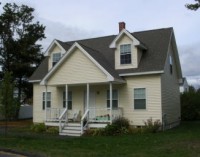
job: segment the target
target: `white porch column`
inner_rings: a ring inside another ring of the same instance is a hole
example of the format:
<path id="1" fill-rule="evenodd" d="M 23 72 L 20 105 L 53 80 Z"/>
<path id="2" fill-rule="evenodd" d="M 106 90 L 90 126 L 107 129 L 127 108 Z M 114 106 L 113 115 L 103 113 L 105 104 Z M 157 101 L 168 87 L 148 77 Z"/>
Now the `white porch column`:
<path id="1" fill-rule="evenodd" d="M 112 94 L 113 96 L 112 91 L 112 82 L 110 82 L 110 124 L 112 124 L 112 103 L 113 99 Z"/>
<path id="2" fill-rule="evenodd" d="M 68 108 L 68 85 L 66 83 L 65 88 L 65 108 L 69 109 Z"/>
<path id="3" fill-rule="evenodd" d="M 86 98 L 87 96 L 86 101 L 87 109 L 89 109 L 89 95 L 90 91 L 89 87 L 89 83 L 87 83 L 87 93 Z"/>
<path id="4" fill-rule="evenodd" d="M 47 85 L 45 85 L 45 121 L 47 121 Z"/>

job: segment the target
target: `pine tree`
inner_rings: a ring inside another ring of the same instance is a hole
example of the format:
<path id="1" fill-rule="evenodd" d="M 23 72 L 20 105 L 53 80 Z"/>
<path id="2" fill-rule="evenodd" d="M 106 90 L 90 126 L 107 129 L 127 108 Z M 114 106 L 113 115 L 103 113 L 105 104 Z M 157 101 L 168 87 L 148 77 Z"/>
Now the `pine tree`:
<path id="1" fill-rule="evenodd" d="M 7 122 L 15 117 L 16 107 L 17 105 L 15 100 L 13 96 L 13 92 L 14 86 L 12 80 L 12 76 L 10 72 L 5 72 L 4 78 L 3 79 L 1 83 L 0 94 L 0 113 L 1 115 L 4 119 L 6 123 L 5 128 L 5 136 L 7 133 Z"/>
<path id="2" fill-rule="evenodd" d="M 0 65 L 2 69 L 1 78 L 4 76 L 6 71 L 12 72 L 13 78 L 14 83 L 15 81 L 16 88 L 18 92 L 18 100 L 20 103 L 22 92 L 26 92 L 22 90 L 29 88 L 28 79 L 35 69 L 39 64 L 43 58 L 43 56 L 41 53 L 41 45 L 37 44 L 38 41 L 44 39 L 45 37 L 44 33 L 45 27 L 38 22 L 34 22 L 34 17 L 33 15 L 34 9 L 25 5 L 18 6 L 17 4 L 13 3 L 14 4 L 8 3 L 3 7 L 3 11 L 0 17 Z M 32 89 L 26 91 L 30 92 Z M 17 109 L 19 110 L 20 105 Z M 18 117 L 18 114 L 15 115 Z"/>

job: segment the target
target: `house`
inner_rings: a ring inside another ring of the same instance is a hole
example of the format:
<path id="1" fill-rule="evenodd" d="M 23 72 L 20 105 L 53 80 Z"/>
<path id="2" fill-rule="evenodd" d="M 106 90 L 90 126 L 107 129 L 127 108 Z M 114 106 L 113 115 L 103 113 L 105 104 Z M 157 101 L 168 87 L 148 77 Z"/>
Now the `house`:
<path id="1" fill-rule="evenodd" d="M 180 92 L 182 93 L 190 91 L 189 90 L 189 86 L 186 78 L 184 77 L 183 76 L 182 82 L 180 84 Z"/>
<path id="2" fill-rule="evenodd" d="M 60 126 L 60 135 L 81 135 L 87 129 L 93 127 L 104 127 L 118 117 L 122 116 L 128 119 L 131 125 L 138 127 L 143 126 L 145 121 L 150 118 L 154 120 L 159 119 L 165 128 L 173 127 L 179 124 L 180 120 L 180 101 L 179 82 L 182 76 L 179 58 L 173 28 L 168 28 L 130 33 L 126 30 L 124 22 L 119 22 L 119 34 L 96 38 L 75 41 L 63 42 L 56 39 L 51 43 L 46 52 L 46 57 L 30 78 L 30 80 L 33 84 L 33 122 L 38 123 L 45 122 L 46 125 Z"/>

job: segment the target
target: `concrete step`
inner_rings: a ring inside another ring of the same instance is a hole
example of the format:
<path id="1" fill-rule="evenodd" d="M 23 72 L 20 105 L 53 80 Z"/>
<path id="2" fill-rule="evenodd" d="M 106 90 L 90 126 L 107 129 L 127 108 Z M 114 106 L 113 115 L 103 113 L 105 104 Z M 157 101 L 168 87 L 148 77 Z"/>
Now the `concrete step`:
<path id="1" fill-rule="evenodd" d="M 80 137 L 82 135 L 80 134 L 65 133 L 61 132 L 60 134 L 59 132 L 59 135 L 64 136 L 69 136 L 76 137 Z"/>
<path id="2" fill-rule="evenodd" d="M 61 133 L 68 133 L 77 134 L 81 134 L 81 130 L 70 130 L 66 129 L 61 131 L 63 132 Z"/>
<path id="3" fill-rule="evenodd" d="M 81 130 L 81 127 L 77 126 L 66 126 L 62 129 L 65 130 Z"/>
<path id="4" fill-rule="evenodd" d="M 63 129 L 59 134 L 59 135 L 70 136 L 81 136 L 81 124 L 79 123 L 67 123 L 65 127 Z"/>
<path id="5" fill-rule="evenodd" d="M 77 127 L 81 127 L 81 124 L 79 123 L 67 123 L 67 126 L 71 127 L 76 126 Z"/>

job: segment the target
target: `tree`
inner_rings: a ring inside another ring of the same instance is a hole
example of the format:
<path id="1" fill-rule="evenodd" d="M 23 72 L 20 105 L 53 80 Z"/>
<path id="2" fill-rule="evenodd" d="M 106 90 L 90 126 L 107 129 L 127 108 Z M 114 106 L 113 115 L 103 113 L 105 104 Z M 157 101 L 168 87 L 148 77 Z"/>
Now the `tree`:
<path id="1" fill-rule="evenodd" d="M 17 104 L 16 103 L 14 99 L 13 94 L 14 85 L 12 80 L 12 76 L 10 72 L 5 72 L 4 78 L 3 79 L 1 83 L 0 94 L 0 113 L 3 118 L 4 118 L 6 123 L 5 128 L 5 136 L 7 133 L 7 121 L 13 119 L 15 115 L 16 109 Z"/>
<path id="2" fill-rule="evenodd" d="M 187 4 L 185 5 L 186 7 L 187 8 L 191 10 L 197 11 L 195 10 L 199 9 L 200 5 L 200 0 L 194 0 L 198 3 L 191 4 Z"/>
<path id="3" fill-rule="evenodd" d="M 2 68 L 1 79 L 4 76 L 6 71 L 12 72 L 13 76 L 13 80 L 15 83 L 15 87 L 18 92 L 18 100 L 20 103 L 22 92 L 28 91 L 32 90 L 24 90 L 29 86 L 28 79 L 35 69 L 39 64 L 43 58 L 43 54 L 41 54 L 41 45 L 37 44 L 37 41 L 44 39 L 45 37 L 44 33 L 45 27 L 38 22 L 34 22 L 34 17 L 32 14 L 34 11 L 34 9 L 25 5 L 17 6 L 19 5 L 8 3 L 3 7 L 3 12 L 0 16 L 0 65 Z M 17 109 L 19 110 L 20 105 Z M 16 118 L 18 115 L 16 113 Z"/>
<path id="4" fill-rule="evenodd" d="M 191 86 L 190 85 L 189 91 L 182 94 L 181 95 L 181 116 L 182 120 L 200 120 L 200 94 L 199 89 L 197 90 L 195 90 L 195 88 Z"/>

